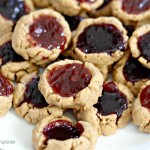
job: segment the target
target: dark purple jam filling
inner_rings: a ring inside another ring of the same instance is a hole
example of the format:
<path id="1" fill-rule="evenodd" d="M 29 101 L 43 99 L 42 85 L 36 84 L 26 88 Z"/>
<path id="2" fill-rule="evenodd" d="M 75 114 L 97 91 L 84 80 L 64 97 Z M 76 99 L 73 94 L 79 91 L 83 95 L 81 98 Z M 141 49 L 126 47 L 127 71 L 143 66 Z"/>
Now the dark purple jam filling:
<path id="1" fill-rule="evenodd" d="M 39 78 L 40 77 L 36 78 L 38 77 L 34 78 L 26 85 L 26 87 L 24 95 L 24 100 L 19 104 L 19 108 L 23 103 L 27 102 L 29 105 L 29 103 L 33 105 L 32 106 L 40 109 L 41 108 L 47 107 L 48 105 L 46 101 L 45 100 L 45 99 L 41 93 L 38 88 Z"/>
<path id="2" fill-rule="evenodd" d="M 107 6 L 112 0 L 104 0 L 104 3 L 96 10 L 99 10 Z"/>
<path id="3" fill-rule="evenodd" d="M 91 73 L 88 68 L 86 68 L 83 64 L 73 63 L 74 64 L 70 64 L 58 66 L 52 69 L 47 75 L 47 80 L 54 92 L 55 93 L 61 95 L 63 97 L 69 97 L 74 96 L 79 92 L 88 86 L 90 82 L 92 77 Z"/>
<path id="4" fill-rule="evenodd" d="M 150 0 L 122 0 L 122 10 L 128 13 L 129 14 L 139 14 L 144 12 L 150 9 Z"/>
<path id="5" fill-rule="evenodd" d="M 62 141 L 73 138 L 79 138 L 83 132 L 84 130 L 81 124 L 79 123 L 76 124 L 76 126 L 73 126 L 71 122 L 64 120 L 59 120 L 55 121 L 49 124 L 45 127 L 44 128 L 43 133 L 46 139 L 44 143 L 46 145 L 48 140 L 53 139 L 59 140 Z"/>
<path id="6" fill-rule="evenodd" d="M 132 83 L 137 82 L 144 79 L 150 79 L 150 70 L 142 65 L 141 64 L 137 59 L 132 57 L 133 56 L 129 56 L 129 57 L 123 68 L 123 73 L 126 80 L 132 82 Z"/>
<path id="7" fill-rule="evenodd" d="M 39 16 L 38 18 L 34 19 L 34 20 L 33 24 L 29 26 L 30 35 L 32 38 L 33 39 L 29 42 L 34 46 L 39 46 L 45 48 L 49 50 L 51 50 L 55 48 L 61 49 L 63 52 L 65 47 L 66 42 L 66 38 L 64 34 L 63 28 L 56 18 L 52 16 L 48 16 L 42 15 L 44 16 Z"/>
<path id="8" fill-rule="evenodd" d="M 29 13 L 29 9 L 28 8 L 25 4 L 24 0 L 0 0 L 0 14 L 8 19 L 9 19 L 15 22 L 19 20 L 22 16 L 28 13 Z"/>
<path id="9" fill-rule="evenodd" d="M 142 91 L 140 95 L 140 97 L 141 105 L 146 108 L 149 109 L 150 112 L 150 85 L 149 85 L 145 87 Z"/>
<path id="10" fill-rule="evenodd" d="M 124 39 L 122 34 L 114 25 L 108 24 L 99 24 L 97 25 L 92 25 L 88 27 L 79 35 L 76 47 L 80 49 L 83 52 L 88 54 L 91 53 L 106 53 L 110 54 L 114 52 L 118 49 L 121 51 L 123 51 L 125 50 L 125 46 Z"/>
<path id="11" fill-rule="evenodd" d="M 99 113 L 104 116 L 106 116 L 112 114 L 116 114 L 118 119 L 121 115 L 122 115 L 123 111 L 127 109 L 128 105 L 128 103 L 125 95 L 119 91 L 117 85 L 113 82 L 109 82 L 103 85 L 103 90 L 102 95 L 103 96 L 99 97 L 97 104 L 94 105 L 95 108 L 97 108 L 98 112 Z"/>
<path id="12" fill-rule="evenodd" d="M 93 3 L 97 0 L 75 0 L 78 1 L 80 3 Z"/>
<path id="13" fill-rule="evenodd" d="M 134 26 L 128 25 L 124 25 L 124 26 L 126 29 L 128 33 L 128 36 L 131 37 L 133 32 L 134 32 L 135 29 Z"/>
<path id="14" fill-rule="evenodd" d="M 141 56 L 145 58 L 149 63 L 150 61 L 150 32 L 147 33 L 139 37 L 138 42 L 138 47 L 141 53 Z"/>
<path id="15" fill-rule="evenodd" d="M 2 62 L 1 65 L 3 65 L 7 63 L 8 62 L 20 62 L 25 60 L 13 50 L 11 41 L 10 41 L 6 43 L 0 47 L 0 58 Z"/>
<path id="16" fill-rule="evenodd" d="M 86 19 L 84 17 L 80 16 L 74 16 L 72 17 L 68 16 L 64 16 L 70 27 L 71 31 L 72 31 L 76 30 L 80 22 L 84 19 Z"/>

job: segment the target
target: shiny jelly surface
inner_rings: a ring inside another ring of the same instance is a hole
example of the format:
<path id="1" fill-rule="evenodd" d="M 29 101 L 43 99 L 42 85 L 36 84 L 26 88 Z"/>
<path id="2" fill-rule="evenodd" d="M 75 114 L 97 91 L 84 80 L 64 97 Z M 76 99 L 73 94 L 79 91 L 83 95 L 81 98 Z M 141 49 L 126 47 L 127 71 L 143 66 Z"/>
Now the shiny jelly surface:
<path id="1" fill-rule="evenodd" d="M 126 80 L 132 82 L 132 83 L 137 82 L 144 79 L 150 79 L 150 70 L 147 68 L 146 68 L 142 65 L 140 63 L 137 59 L 130 56 L 129 57 L 123 68 L 123 74 Z"/>
<path id="2" fill-rule="evenodd" d="M 128 13 L 129 14 L 139 14 L 144 12 L 150 9 L 150 0 L 122 0 L 122 10 Z"/>
<path id="3" fill-rule="evenodd" d="M 8 19 L 9 19 L 15 22 L 19 20 L 22 16 L 28 13 L 29 11 L 28 7 L 26 6 L 24 0 L 0 0 L 0 14 Z"/>
<path id="4" fill-rule="evenodd" d="M 76 126 L 73 126 L 71 122 L 64 120 L 58 120 L 53 122 L 52 122 L 45 127 L 44 128 L 43 133 L 46 139 L 44 143 L 46 146 L 47 141 L 51 139 L 54 139 L 62 141 L 73 138 L 79 138 L 83 132 L 84 130 L 81 124 L 79 123 L 76 124 Z"/>
<path id="5" fill-rule="evenodd" d="M 98 109 L 98 113 L 99 113 L 104 116 L 106 116 L 112 114 L 116 114 L 118 118 L 120 117 L 125 109 L 127 109 L 128 105 L 128 103 L 125 95 L 121 93 L 118 89 L 117 85 L 113 82 L 109 82 L 103 85 L 103 89 L 102 96 L 98 98 L 98 103 L 93 106 Z"/>
<path id="6" fill-rule="evenodd" d="M 106 53 L 110 54 L 116 51 L 116 49 L 118 49 L 122 51 L 125 50 L 125 46 L 124 39 L 122 34 L 114 25 L 110 24 L 98 24 L 96 25 L 92 25 L 88 27 L 79 35 L 76 47 L 80 49 L 83 52 L 88 54 L 91 53 Z"/>
<path id="7" fill-rule="evenodd" d="M 0 73 L 0 96 L 8 96 L 13 93 L 13 86 L 9 80 L 3 75 Z"/>
<path id="8" fill-rule="evenodd" d="M 29 103 L 32 104 L 33 107 L 39 108 L 43 108 L 48 106 L 47 101 L 46 103 L 45 99 L 41 93 L 38 88 L 39 78 L 35 77 L 37 78 L 33 78 L 28 84 L 27 82 L 26 88 L 24 94 L 24 99 L 19 106 L 20 106 L 24 103 L 27 102 L 29 105 Z"/>
<path id="9" fill-rule="evenodd" d="M 91 73 L 83 64 L 73 63 L 74 64 L 61 65 L 54 68 L 47 74 L 47 80 L 54 92 L 54 93 L 58 94 L 63 97 L 69 97 L 73 96 L 73 97 L 79 92 L 83 89 L 87 87 L 89 84 L 92 77 Z"/>
<path id="10" fill-rule="evenodd" d="M 141 105 L 146 108 L 150 110 L 150 85 L 149 85 L 145 87 L 142 91 L 140 95 L 140 97 Z"/>
<path id="11" fill-rule="evenodd" d="M 139 37 L 138 42 L 138 47 L 141 53 L 141 57 L 142 55 L 149 63 L 150 61 L 150 32 L 147 33 Z"/>
<path id="12" fill-rule="evenodd" d="M 8 62 L 17 62 L 24 61 L 24 59 L 13 50 L 11 41 L 8 42 L 4 44 L 0 47 L 0 53 L 1 65 L 3 65 L 7 63 Z"/>
<path id="13" fill-rule="evenodd" d="M 96 10 L 98 10 L 103 8 L 109 4 L 112 0 L 104 0 L 103 4 Z"/>
<path id="14" fill-rule="evenodd" d="M 33 25 L 32 23 L 29 27 L 29 33 L 32 38 L 31 40 L 30 38 L 30 42 L 33 46 L 37 46 L 45 48 L 48 50 L 51 50 L 55 48 L 61 49 L 63 52 L 65 47 L 66 42 L 66 38 L 64 34 L 63 28 L 56 18 L 52 16 L 42 15 L 35 19 L 34 20 Z"/>

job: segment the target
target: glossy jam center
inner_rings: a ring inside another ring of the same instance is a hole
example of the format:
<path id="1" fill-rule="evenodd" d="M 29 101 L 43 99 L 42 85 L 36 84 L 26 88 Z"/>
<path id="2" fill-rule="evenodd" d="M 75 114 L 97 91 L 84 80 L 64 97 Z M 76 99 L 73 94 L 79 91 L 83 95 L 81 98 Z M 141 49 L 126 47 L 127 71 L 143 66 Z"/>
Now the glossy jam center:
<path id="1" fill-rule="evenodd" d="M 150 32 L 146 33 L 146 34 L 139 37 L 138 42 L 138 47 L 141 53 L 141 57 L 142 55 L 149 63 L 150 61 Z"/>
<path id="2" fill-rule="evenodd" d="M 116 51 L 116 49 L 122 50 L 126 50 L 125 49 L 124 39 L 122 34 L 114 25 L 108 24 L 100 24 L 98 25 L 93 25 L 88 27 L 80 34 L 78 38 L 77 44 L 76 48 L 77 46 L 82 52 L 87 53 L 106 53 L 110 54 Z"/>
<path id="3" fill-rule="evenodd" d="M 122 0 L 122 10 L 128 13 L 129 14 L 139 14 L 144 12 L 150 9 L 150 1 L 148 0 Z"/>
<path id="4" fill-rule="evenodd" d="M 0 47 L 0 54 L 1 64 L 0 65 L 4 65 L 5 64 L 8 62 L 17 62 L 24 61 L 24 60 L 21 56 L 16 53 L 15 52 L 12 47 L 12 43 L 10 42 L 8 42 L 6 43 Z"/>
<path id="5" fill-rule="evenodd" d="M 93 3 L 97 1 L 95 0 L 75 0 L 78 1 L 80 3 Z"/>
<path id="6" fill-rule="evenodd" d="M 34 19 L 34 23 L 29 27 L 30 36 L 31 36 L 33 40 L 29 41 L 31 42 L 33 46 L 39 46 L 45 48 L 49 50 L 51 50 L 55 48 L 62 49 L 60 50 L 64 51 L 65 44 L 66 42 L 66 38 L 63 31 L 63 27 L 59 23 L 57 19 L 51 16 L 46 16 L 42 15 L 44 16 L 39 16 L 39 18 Z"/>
<path id="7" fill-rule="evenodd" d="M 8 19 L 9 19 L 16 22 L 18 20 L 24 15 L 28 13 L 29 11 L 29 10 L 25 4 L 24 0 L 0 0 L 0 14 L 1 14 Z"/>
<path id="8" fill-rule="evenodd" d="M 103 4 L 96 10 L 98 10 L 103 8 L 109 4 L 112 0 L 104 0 Z"/>
<path id="9" fill-rule="evenodd" d="M 138 60 L 130 56 L 125 64 L 124 68 L 123 69 L 123 73 L 126 80 L 132 82 L 132 83 L 137 82 L 144 79 L 150 79 L 150 70 L 144 67 L 140 64 Z"/>
<path id="10" fill-rule="evenodd" d="M 26 102 L 32 104 L 33 106 L 34 107 L 39 108 L 43 108 L 48 106 L 47 101 L 46 103 L 45 99 L 41 93 L 38 89 L 38 86 L 39 78 L 33 78 L 26 86 L 25 92 L 24 95 L 24 101 L 22 101 L 20 105 L 18 106 L 20 106 L 24 103 Z"/>
<path id="11" fill-rule="evenodd" d="M 49 72 L 47 76 L 47 80 L 50 85 L 55 93 L 61 95 L 63 97 L 69 97 L 74 96 L 83 89 L 87 87 L 89 84 L 92 77 L 91 73 L 85 66 L 81 64 L 73 63 L 74 64 L 69 64 L 55 67 L 53 70 Z"/>
<path id="12" fill-rule="evenodd" d="M 54 139 L 63 141 L 68 139 L 75 138 L 79 138 L 83 132 L 84 130 L 81 124 L 77 123 L 76 126 L 73 126 L 71 122 L 64 120 L 58 120 L 56 121 L 55 121 L 49 124 L 44 128 L 43 133 L 46 139 L 44 143 L 46 146 L 47 141 L 50 139 Z"/>
<path id="13" fill-rule="evenodd" d="M 8 96 L 13 93 L 13 86 L 7 78 L 0 73 L 0 96 Z"/>
<path id="14" fill-rule="evenodd" d="M 146 86 L 142 91 L 140 97 L 140 99 L 142 106 L 150 110 L 150 85 Z"/>
<path id="15" fill-rule="evenodd" d="M 103 91 L 102 96 L 98 99 L 98 103 L 93 106 L 98 109 L 98 113 L 99 113 L 104 116 L 106 116 L 112 114 L 116 114 L 118 118 L 120 117 L 125 109 L 127 109 L 128 105 L 127 99 L 126 98 L 118 89 L 115 83 L 114 82 L 110 82 L 108 83 L 103 85 Z"/>

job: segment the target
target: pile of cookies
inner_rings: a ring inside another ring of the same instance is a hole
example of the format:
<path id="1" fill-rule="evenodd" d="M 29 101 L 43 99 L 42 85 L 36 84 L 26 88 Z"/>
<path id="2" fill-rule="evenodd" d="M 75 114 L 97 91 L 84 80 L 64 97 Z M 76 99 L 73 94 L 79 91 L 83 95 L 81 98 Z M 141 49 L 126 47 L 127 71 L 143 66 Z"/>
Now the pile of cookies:
<path id="1" fill-rule="evenodd" d="M 32 134 L 33 144 L 36 150 L 58 150 L 62 149 L 69 150 L 94 150 L 98 136 L 103 135 L 110 135 L 116 132 L 118 128 L 126 126 L 132 119 L 134 124 L 139 126 L 140 131 L 150 133 L 150 34 L 150 1 L 140 0 L 44 0 L 4 0 L 0 2 L 0 80 L 0 116 L 5 115 L 13 105 L 16 114 L 30 123 L 36 124 Z M 68 109 L 72 110 L 78 121 L 74 122 L 72 119 L 68 118 L 63 115 Z M 112 74 L 112 78 L 108 77 Z"/>

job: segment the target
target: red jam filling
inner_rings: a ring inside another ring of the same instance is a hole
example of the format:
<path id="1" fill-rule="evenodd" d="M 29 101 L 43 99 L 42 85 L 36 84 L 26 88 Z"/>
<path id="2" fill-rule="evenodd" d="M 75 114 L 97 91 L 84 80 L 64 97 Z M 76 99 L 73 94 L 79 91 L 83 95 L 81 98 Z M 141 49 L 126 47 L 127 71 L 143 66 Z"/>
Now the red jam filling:
<path id="1" fill-rule="evenodd" d="M 13 86 L 7 78 L 0 73 L 0 96 L 8 96 L 13 93 Z"/>
<path id="2" fill-rule="evenodd" d="M 144 12 L 150 9 L 150 1 L 148 0 L 122 0 L 122 10 L 128 13 L 129 14 L 139 14 Z"/>
<path id="3" fill-rule="evenodd" d="M 122 34 L 114 25 L 110 24 L 100 24 L 96 25 L 92 25 L 88 27 L 79 35 L 76 47 L 80 49 L 83 52 L 88 54 L 91 53 L 106 53 L 110 54 L 116 51 L 116 49 L 123 51 L 125 50 L 125 46 L 124 39 Z"/>
<path id="4" fill-rule="evenodd" d="M 99 113 L 104 116 L 106 116 L 112 114 L 116 114 L 118 118 L 120 117 L 125 109 L 127 109 L 128 105 L 128 103 L 125 95 L 119 91 L 118 87 L 117 86 L 114 82 L 109 82 L 103 85 L 103 90 L 102 95 L 103 96 L 99 97 L 97 104 L 94 105 L 94 107 L 98 109 L 98 113 Z"/>
<path id="5" fill-rule="evenodd" d="M 6 17 L 6 18 L 11 20 L 15 22 L 19 20 L 22 16 L 28 13 L 29 13 L 29 9 L 28 8 L 25 4 L 24 0 L 0 0 L 0 14 L 2 14 L 2 16 Z"/>
<path id="6" fill-rule="evenodd" d="M 141 105 L 146 108 L 150 110 L 150 85 L 149 85 L 145 87 L 142 91 L 140 95 L 140 97 Z"/>
<path id="7" fill-rule="evenodd" d="M 80 3 L 92 3 L 96 2 L 96 0 L 76 0 Z"/>
<path id="8" fill-rule="evenodd" d="M 66 42 L 66 38 L 64 34 L 63 28 L 56 18 L 52 16 L 50 16 L 42 15 L 35 19 L 34 20 L 33 24 L 29 26 L 29 33 L 32 38 L 32 41 L 29 42 L 34 46 L 39 46 L 45 48 L 49 50 L 51 50 L 55 48 L 61 49 L 61 51 L 64 51 L 65 46 Z"/>
<path id="9" fill-rule="evenodd" d="M 150 32 L 147 33 L 139 37 L 138 42 L 138 47 L 141 53 L 141 57 L 142 55 L 149 63 L 150 61 Z"/>
<path id="10" fill-rule="evenodd" d="M 47 80 L 54 92 L 55 93 L 61 95 L 63 97 L 69 97 L 74 96 L 79 92 L 88 86 L 92 77 L 91 73 L 83 64 L 73 63 L 74 64 L 70 64 L 58 66 L 52 69 L 47 75 Z"/>
<path id="11" fill-rule="evenodd" d="M 59 120 L 55 121 L 49 124 L 45 127 L 44 128 L 43 133 L 46 139 L 44 143 L 46 145 L 48 140 L 53 139 L 59 140 L 62 141 L 73 138 L 79 138 L 83 132 L 84 131 L 83 126 L 79 123 L 76 124 L 76 126 L 73 126 L 71 122 L 64 120 Z"/>
<path id="12" fill-rule="evenodd" d="M 123 74 L 126 80 L 131 82 L 134 83 L 144 79 L 150 79 L 150 70 L 142 65 L 141 64 L 137 59 L 132 57 L 133 56 L 129 56 L 129 57 L 123 68 Z"/>

